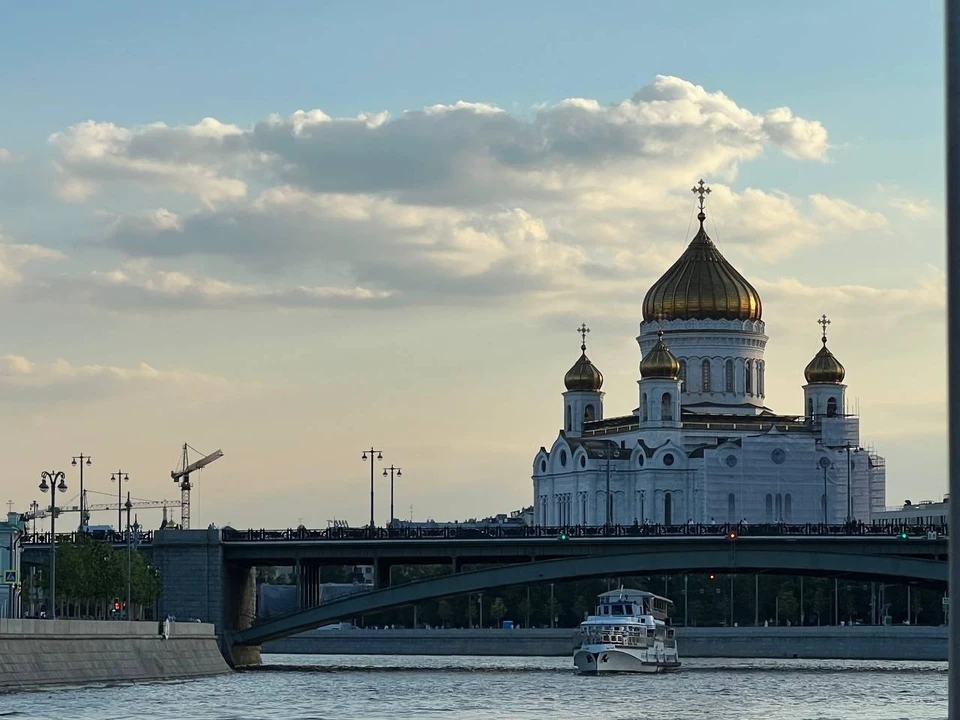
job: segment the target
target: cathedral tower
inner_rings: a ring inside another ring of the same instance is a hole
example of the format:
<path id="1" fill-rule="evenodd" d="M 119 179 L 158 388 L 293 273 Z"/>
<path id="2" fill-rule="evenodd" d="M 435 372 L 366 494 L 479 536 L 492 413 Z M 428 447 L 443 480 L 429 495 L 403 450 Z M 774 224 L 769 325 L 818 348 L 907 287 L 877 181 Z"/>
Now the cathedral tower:
<path id="1" fill-rule="evenodd" d="M 822 347 L 806 367 L 804 373 L 807 384 L 803 386 L 805 415 L 811 419 L 842 416 L 845 412 L 845 392 L 846 386 L 842 384 L 845 376 L 845 369 L 828 348 L 826 330 L 831 321 L 824 314 L 818 321 L 822 329 Z"/>
<path id="2" fill-rule="evenodd" d="M 683 254 L 648 291 L 643 301 L 643 318 L 637 340 L 644 356 L 658 343 L 658 331 L 663 330 L 680 364 L 678 375 L 681 384 L 683 405 L 696 406 L 700 411 L 733 414 L 757 414 L 764 409 L 765 381 L 764 349 L 767 341 L 759 293 L 722 255 L 705 231 L 704 201 L 710 190 L 702 180 L 691 190 L 699 196 L 699 229 Z"/>
<path id="3" fill-rule="evenodd" d="M 564 377 L 566 390 L 563 394 L 564 402 L 564 429 L 570 436 L 581 436 L 585 422 L 603 419 L 603 393 L 601 389 L 603 382 L 602 374 L 586 355 L 585 337 L 591 330 L 583 323 L 578 331 L 581 335 L 581 356 L 567 372 Z"/>
<path id="4" fill-rule="evenodd" d="M 639 381 L 640 391 L 639 420 L 640 428 L 681 428 L 680 406 L 681 384 L 679 379 L 680 363 L 663 341 L 663 330 L 658 330 L 657 342 L 642 359 L 640 365 L 641 380 Z"/>

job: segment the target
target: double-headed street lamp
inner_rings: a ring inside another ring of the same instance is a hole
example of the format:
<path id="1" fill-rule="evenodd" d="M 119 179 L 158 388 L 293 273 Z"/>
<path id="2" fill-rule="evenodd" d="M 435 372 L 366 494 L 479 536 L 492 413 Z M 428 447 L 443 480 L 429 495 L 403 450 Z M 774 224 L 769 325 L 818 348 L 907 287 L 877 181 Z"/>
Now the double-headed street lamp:
<path id="1" fill-rule="evenodd" d="M 73 457 L 71 465 L 75 467 L 79 465 L 80 475 L 80 513 L 79 530 L 82 532 L 87 523 L 85 503 L 85 497 L 83 484 L 84 468 L 84 462 L 88 467 L 91 465 L 92 457 L 81 454 Z"/>
<path id="2" fill-rule="evenodd" d="M 56 565 L 56 545 L 55 522 L 57 512 L 56 503 L 56 491 L 66 492 L 67 488 L 64 471 L 42 471 L 41 476 L 41 482 L 38 488 L 43 492 L 50 491 L 51 495 L 50 509 L 51 513 L 51 551 L 50 600 L 49 617 L 54 620 L 56 616 L 55 591 Z"/>
<path id="3" fill-rule="evenodd" d="M 394 479 L 402 476 L 401 469 L 392 465 L 388 468 L 385 468 L 382 476 L 387 477 L 389 473 L 390 481 L 390 517 L 389 524 L 392 525 L 395 518 L 394 511 Z"/>
<path id="4" fill-rule="evenodd" d="M 382 460 L 382 451 L 376 449 L 372 447 L 368 450 L 363 451 L 361 460 L 367 462 L 369 454 L 370 470 L 370 529 L 371 535 L 374 531 L 375 525 L 374 483 L 374 464 L 375 460 Z"/>
<path id="5" fill-rule="evenodd" d="M 123 509 L 122 486 L 123 482 L 129 482 L 129 476 L 121 470 L 119 470 L 115 473 L 111 474 L 111 482 L 116 482 L 118 489 L 118 516 L 117 533 L 123 533 Z M 129 524 L 129 512 L 128 514 L 128 526 Z"/>

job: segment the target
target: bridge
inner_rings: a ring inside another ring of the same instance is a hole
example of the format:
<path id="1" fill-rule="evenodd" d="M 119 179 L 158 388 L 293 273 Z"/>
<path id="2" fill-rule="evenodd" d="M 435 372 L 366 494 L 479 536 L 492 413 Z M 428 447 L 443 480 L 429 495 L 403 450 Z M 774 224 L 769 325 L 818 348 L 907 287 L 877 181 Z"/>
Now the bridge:
<path id="1" fill-rule="evenodd" d="M 337 621 L 432 599 L 514 585 L 590 578 L 694 572 L 787 574 L 943 586 L 948 582 L 946 527 L 860 525 L 776 525 L 752 526 L 619 526 L 592 528 L 497 527 L 487 528 L 350 528 L 266 530 L 159 530 L 137 550 L 149 553 L 162 578 L 161 614 L 198 619 L 217 624 L 227 658 L 239 664 L 256 661 L 260 643 Z M 285 617 L 253 625 L 256 603 L 255 567 L 295 566 L 300 611 Z M 321 566 L 373 565 L 376 589 L 320 605 L 320 570 Z M 448 575 L 392 587 L 390 567 L 425 564 L 448 566 Z M 25 537 L 25 558 L 43 562 L 49 551 L 49 537 Z"/>

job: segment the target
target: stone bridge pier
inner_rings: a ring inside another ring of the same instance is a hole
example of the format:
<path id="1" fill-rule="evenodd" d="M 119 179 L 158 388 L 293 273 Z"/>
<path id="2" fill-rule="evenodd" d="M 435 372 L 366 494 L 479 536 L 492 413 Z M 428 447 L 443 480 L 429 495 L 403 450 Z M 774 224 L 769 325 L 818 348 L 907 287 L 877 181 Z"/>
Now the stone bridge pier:
<path id="1" fill-rule="evenodd" d="M 179 621 L 197 620 L 214 624 L 224 658 L 233 666 L 254 665 L 260 663 L 260 649 L 257 645 L 235 646 L 232 639 L 235 634 L 250 627 L 255 619 L 256 607 L 256 584 L 255 567 L 227 564 L 224 559 L 221 532 L 213 528 L 200 530 L 161 530 L 154 535 L 153 548 L 153 564 L 161 574 L 161 591 L 159 603 L 160 617 L 174 616 Z"/>

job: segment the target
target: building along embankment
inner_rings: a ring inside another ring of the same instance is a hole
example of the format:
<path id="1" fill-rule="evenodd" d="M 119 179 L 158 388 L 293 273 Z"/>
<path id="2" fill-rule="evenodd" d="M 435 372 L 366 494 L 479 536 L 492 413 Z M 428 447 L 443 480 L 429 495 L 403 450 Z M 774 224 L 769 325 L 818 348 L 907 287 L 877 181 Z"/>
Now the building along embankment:
<path id="1" fill-rule="evenodd" d="M 203 623 L 169 623 L 168 637 L 164 637 L 160 623 L 148 622 L 0 619 L 0 693 L 54 685 L 180 679 L 214 675 L 229 672 L 212 625 Z"/>
<path id="2" fill-rule="evenodd" d="M 876 626 L 805 627 L 676 628 L 681 657 L 765 659 L 798 658 L 817 659 L 947 661 L 947 627 Z M 356 655 L 564 656 L 571 655 L 576 642 L 576 629 L 372 630 L 323 630 L 319 629 L 263 644 L 262 653 Z"/>

